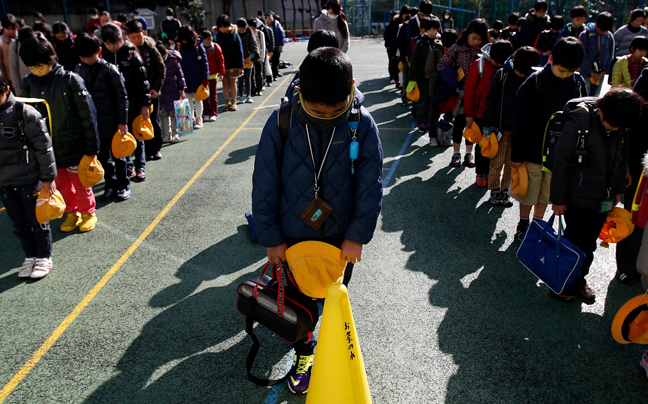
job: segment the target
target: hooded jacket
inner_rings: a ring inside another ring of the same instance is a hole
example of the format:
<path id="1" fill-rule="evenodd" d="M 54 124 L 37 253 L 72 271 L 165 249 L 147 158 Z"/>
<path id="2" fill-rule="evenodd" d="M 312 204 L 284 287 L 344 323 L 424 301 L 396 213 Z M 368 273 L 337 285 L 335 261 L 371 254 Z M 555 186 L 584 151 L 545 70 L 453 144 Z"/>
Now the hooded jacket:
<path id="1" fill-rule="evenodd" d="M 549 19 L 548 14 L 541 18 L 538 17 L 534 14 L 530 14 L 527 18 L 526 22 L 520 29 L 520 38 L 521 46 L 534 46 L 535 41 L 540 33 L 545 30 L 549 28 Z"/>
<path id="2" fill-rule="evenodd" d="M 382 194 L 382 149 L 377 126 L 366 108 L 362 106 L 363 96 L 356 88 L 353 103 L 360 111 L 361 116 L 357 134 L 359 145 L 359 158 L 354 162 L 355 174 L 351 174 L 351 161 L 349 157 L 350 140 L 347 121 L 336 127 L 333 140 L 321 174 L 319 197 L 334 209 L 319 229 L 314 230 L 299 217 L 314 199 L 314 168 L 311 159 L 305 126 L 294 109 L 302 107 L 297 96 L 293 97 L 293 108 L 290 135 L 284 144 L 277 122 L 278 111 L 274 112 L 265 125 L 256 153 L 252 192 L 254 225 L 260 244 L 266 247 L 278 246 L 290 239 L 299 240 L 347 239 L 356 243 L 367 244 L 373 236 L 381 206 Z M 320 131 L 309 127 L 314 158 L 319 168 L 333 131 Z"/>
<path id="3" fill-rule="evenodd" d="M 182 68 L 185 76 L 186 86 L 186 92 L 191 93 L 195 93 L 203 80 L 209 80 L 209 69 L 206 52 L 204 47 L 202 44 L 202 39 L 200 36 L 194 45 L 186 44 L 180 44 L 179 51 L 182 57 Z"/>
<path id="4" fill-rule="evenodd" d="M 243 58 L 247 59 L 249 56 L 253 62 L 258 61 L 259 57 L 259 51 L 258 44 L 256 39 L 249 28 L 243 33 L 238 34 L 241 40 L 243 52 Z"/>
<path id="5" fill-rule="evenodd" d="M 84 155 L 95 156 L 99 151 L 99 139 L 97 125 L 97 114 L 94 103 L 86 88 L 83 80 L 79 75 L 65 71 L 61 65 L 55 64 L 51 72 L 44 76 L 40 77 L 30 74 L 23 80 L 23 86 L 21 92 L 25 97 L 44 98 L 48 103 L 51 111 L 52 141 L 54 149 L 57 167 L 62 168 L 77 166 Z"/>
<path id="6" fill-rule="evenodd" d="M 5 102 L 0 107 L 0 187 L 13 186 L 31 183 L 39 181 L 51 181 L 55 179 L 57 171 L 52 145 L 51 138 L 42 120 L 39 112 L 28 104 L 24 104 L 24 133 L 27 139 L 25 143 L 19 129 L 18 119 L 15 109 L 15 99 L 10 92 Z M 27 145 L 27 152 L 22 148 Z"/>
<path id="7" fill-rule="evenodd" d="M 225 73 L 225 67 L 223 55 L 221 48 L 217 43 L 213 42 L 211 47 L 205 47 L 208 63 L 210 78 L 216 76 L 214 75 L 219 74 L 222 78 Z"/>
<path id="8" fill-rule="evenodd" d="M 225 70 L 238 69 L 242 69 L 244 65 L 243 60 L 243 50 L 240 36 L 238 35 L 236 26 L 231 26 L 229 33 L 220 33 L 214 34 L 214 39 L 216 43 L 218 43 L 221 48 L 225 62 Z"/>
<path id="9" fill-rule="evenodd" d="M 155 40 L 145 36 L 142 46 L 137 47 L 139 53 L 146 67 L 147 72 L 147 76 L 151 90 L 154 90 L 159 93 L 162 87 L 166 73 L 166 70 L 163 58 L 155 46 Z"/>
<path id="10" fill-rule="evenodd" d="M 499 68 L 494 65 L 487 54 L 483 54 L 481 58 L 474 61 L 468 71 L 464 91 L 464 113 L 466 117 L 479 118 L 483 118 L 483 113 L 486 107 L 486 101 L 492 77 Z M 483 70 L 480 78 L 479 65 L 482 57 L 483 59 Z"/>
<path id="11" fill-rule="evenodd" d="M 62 41 L 53 36 L 50 40 L 52 44 L 56 51 L 58 62 L 62 65 L 65 70 L 72 71 L 76 66 L 81 61 L 74 47 L 74 37 L 71 33 L 66 40 Z"/>
<path id="12" fill-rule="evenodd" d="M 274 23 L 268 25 L 269 28 L 272 29 L 274 36 L 274 48 L 275 50 L 281 47 L 285 44 L 285 33 L 283 29 L 279 23 L 276 20 L 272 22 Z M 317 29 L 313 28 L 313 32 Z"/>
<path id="13" fill-rule="evenodd" d="M 338 19 L 342 17 L 339 16 L 334 19 L 328 17 L 326 12 L 324 12 L 314 21 L 313 28 L 313 32 L 320 30 L 324 30 L 333 31 L 338 39 L 339 45 L 339 49 L 347 54 L 350 44 L 349 39 L 350 31 L 349 33 L 348 25 L 346 21 L 344 23 L 346 27 L 347 35 L 345 39 L 342 34 L 342 33 L 338 27 Z"/>
<path id="14" fill-rule="evenodd" d="M 431 38 L 426 35 L 422 35 L 415 46 L 412 58 L 412 63 L 410 69 L 410 75 L 409 80 L 420 81 L 427 79 L 434 81 L 436 74 L 436 70 L 434 70 L 434 77 L 431 77 L 426 70 L 426 66 L 429 67 L 428 63 L 428 58 L 431 57 L 435 59 L 435 61 L 431 63 L 435 68 L 443 54 L 443 49 L 439 37 L 435 38 Z"/>
<path id="15" fill-rule="evenodd" d="M 181 64 L 181 56 L 176 50 L 169 49 L 167 58 L 165 62 L 167 72 L 160 96 L 160 103 L 165 111 L 174 111 L 174 101 L 179 99 L 179 91 L 186 88 L 185 80 L 183 70 Z"/>
<path id="16" fill-rule="evenodd" d="M 105 141 L 110 141 L 117 129 L 117 125 L 122 124 L 128 124 L 128 101 L 125 84 L 122 76 L 116 66 L 109 63 L 103 59 L 100 59 L 92 65 L 81 63 L 76 67 L 75 72 L 81 76 L 86 84 L 87 88 L 93 99 L 97 112 L 98 125 L 100 138 Z"/>
<path id="17" fill-rule="evenodd" d="M 578 109 L 571 112 L 555 147 L 554 162 L 552 173 L 550 197 L 552 203 L 556 205 L 571 205 L 591 210 L 599 210 L 601 201 L 608 199 L 614 199 L 617 194 L 624 194 L 628 154 L 627 146 L 628 134 L 625 128 L 612 132 L 605 128 L 594 106 L 596 97 L 587 97 L 579 100 Z M 584 135 L 585 145 L 587 156 L 584 163 L 580 165 L 575 163 L 575 153 L 579 136 L 578 130 L 585 127 L 589 128 L 589 132 Z"/>
<path id="18" fill-rule="evenodd" d="M 614 57 L 615 40 L 613 36 L 609 31 L 602 35 L 598 34 L 596 30 L 585 30 L 580 34 L 579 39 L 583 44 L 585 48 L 585 55 L 580 68 L 580 74 L 585 78 L 589 77 L 592 72 L 594 67 L 593 65 L 594 61 L 599 60 L 602 62 L 601 70 L 611 74 L 610 66 Z"/>
<path id="19" fill-rule="evenodd" d="M 508 61 L 501 70 L 496 71 L 492 78 L 486 99 L 484 114 L 484 127 L 492 127 L 497 128 L 502 131 L 511 131 L 513 127 L 518 90 L 528 77 L 519 77 L 515 72 L 513 66 Z"/>

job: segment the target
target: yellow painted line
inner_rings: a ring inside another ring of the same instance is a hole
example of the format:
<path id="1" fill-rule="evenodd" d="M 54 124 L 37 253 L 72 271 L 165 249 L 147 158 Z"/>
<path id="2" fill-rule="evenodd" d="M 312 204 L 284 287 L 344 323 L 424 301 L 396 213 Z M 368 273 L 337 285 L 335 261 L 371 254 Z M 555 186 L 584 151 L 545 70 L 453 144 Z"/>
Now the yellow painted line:
<path id="1" fill-rule="evenodd" d="M 263 130 L 263 128 L 242 128 L 245 130 Z"/>
<path id="2" fill-rule="evenodd" d="M 0 402 L 1 404 L 26 376 L 66 330 L 70 325 L 80 314 L 84 309 L 134 252 L 145 239 L 198 178 L 224 149 L 238 134 L 252 118 L 258 110 L 254 110 L 252 113 L 184 186 L 174 197 L 115 264 L 111 268 L 54 331 L 23 366 L 3 388 L 0 392 Z M 280 88 L 285 84 L 289 77 L 287 76 L 264 101 L 261 105 L 265 104 L 275 93 Z"/>

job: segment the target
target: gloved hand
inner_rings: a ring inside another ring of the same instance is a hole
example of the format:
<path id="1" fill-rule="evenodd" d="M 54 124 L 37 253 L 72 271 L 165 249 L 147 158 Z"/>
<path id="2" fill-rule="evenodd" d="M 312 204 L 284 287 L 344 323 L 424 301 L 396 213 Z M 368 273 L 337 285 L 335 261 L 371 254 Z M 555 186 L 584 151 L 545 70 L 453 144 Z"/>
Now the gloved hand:
<path id="1" fill-rule="evenodd" d="M 494 127 L 484 127 L 482 131 L 483 135 L 489 138 L 492 133 L 494 133 L 495 129 Z"/>

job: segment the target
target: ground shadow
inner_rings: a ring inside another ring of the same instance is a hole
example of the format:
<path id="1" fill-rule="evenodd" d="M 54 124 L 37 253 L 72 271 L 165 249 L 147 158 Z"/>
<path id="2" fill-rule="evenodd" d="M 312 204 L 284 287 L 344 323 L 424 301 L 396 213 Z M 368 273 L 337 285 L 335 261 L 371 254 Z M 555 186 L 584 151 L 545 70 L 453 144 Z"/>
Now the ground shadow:
<path id="1" fill-rule="evenodd" d="M 232 165 L 242 163 L 247 161 L 254 157 L 257 149 L 257 144 L 251 146 L 233 151 L 229 153 L 228 157 L 224 163 L 228 165 Z"/>

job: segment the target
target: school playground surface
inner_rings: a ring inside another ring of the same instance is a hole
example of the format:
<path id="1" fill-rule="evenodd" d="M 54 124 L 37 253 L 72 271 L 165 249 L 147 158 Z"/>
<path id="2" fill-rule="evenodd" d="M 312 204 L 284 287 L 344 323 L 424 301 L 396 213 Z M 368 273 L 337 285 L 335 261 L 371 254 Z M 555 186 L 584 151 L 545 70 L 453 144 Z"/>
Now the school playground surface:
<path id="1" fill-rule="evenodd" d="M 164 159 L 147 164 L 148 181 L 132 184 L 133 196 L 127 203 L 99 203 L 97 229 L 85 234 L 59 232 L 60 219 L 54 222 L 54 270 L 41 281 L 20 281 L 15 274 L 24 258 L 5 211 L 0 216 L 0 403 L 305 403 L 305 397 L 291 395 L 283 384 L 270 389 L 256 386 L 246 379 L 245 359 L 251 343 L 244 331 L 244 318 L 235 310 L 236 286 L 256 274 L 264 264 L 265 250 L 250 240 L 244 213 L 250 210 L 253 161 L 261 129 L 290 82 L 289 68 L 264 94 L 235 112 L 226 112 L 179 144 L 163 148 Z M 427 146 L 427 136 L 411 131 L 411 118 L 385 77 L 387 57 L 380 39 L 353 40 L 350 53 L 357 82 L 379 127 L 384 148 L 385 186 L 382 212 L 373 241 L 363 249 L 363 261 L 356 266 L 349 292 L 374 403 L 645 403 L 648 380 L 638 363 L 645 346 L 616 344 L 609 329 L 618 307 L 642 290 L 613 281 L 615 247 L 598 249 L 589 282 L 599 293 L 594 304 L 555 301 L 515 257 L 518 244 L 513 241 L 517 208 L 491 207 L 486 190 L 474 187 L 474 170 L 448 167 L 452 150 Z M 254 370 L 258 376 L 275 377 L 287 369 L 292 356 L 285 342 L 257 326 L 262 345 Z M 297 66 L 306 53 L 306 43 L 287 44 L 282 59 Z M 101 196 L 102 182 L 94 189 Z"/>

